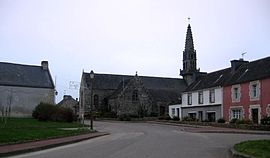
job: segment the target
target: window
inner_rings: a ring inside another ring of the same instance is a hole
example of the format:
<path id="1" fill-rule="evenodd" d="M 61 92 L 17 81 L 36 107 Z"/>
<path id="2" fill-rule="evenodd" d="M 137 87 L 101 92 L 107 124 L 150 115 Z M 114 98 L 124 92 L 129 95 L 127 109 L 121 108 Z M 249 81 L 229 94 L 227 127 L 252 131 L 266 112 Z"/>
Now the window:
<path id="1" fill-rule="evenodd" d="M 232 109 L 231 112 L 231 119 L 242 119 L 242 110 L 240 109 Z"/>
<path id="2" fill-rule="evenodd" d="M 201 91 L 199 92 L 198 93 L 198 102 L 199 104 L 203 104 L 203 92 Z"/>
<path id="3" fill-rule="evenodd" d="M 213 89 L 214 90 L 210 90 L 209 95 L 209 101 L 210 103 L 214 103 L 215 101 L 215 90 Z"/>
<path id="4" fill-rule="evenodd" d="M 188 93 L 188 105 L 192 105 L 192 94 L 190 93 Z"/>
<path id="5" fill-rule="evenodd" d="M 233 85 L 231 90 L 231 94 L 232 102 L 240 102 L 241 95 L 240 90 L 241 92 L 241 88 L 240 85 Z"/>
<path id="6" fill-rule="evenodd" d="M 134 90 L 132 96 L 132 101 L 138 101 L 138 90 Z"/>
<path id="7" fill-rule="evenodd" d="M 172 115 L 175 116 L 175 108 L 172 108 Z"/>
<path id="8" fill-rule="evenodd" d="M 191 112 L 187 114 L 189 115 L 188 116 L 193 119 L 197 118 L 196 117 L 196 112 Z"/>
<path id="9" fill-rule="evenodd" d="M 250 82 L 249 89 L 250 93 L 249 91 L 250 96 L 250 100 L 258 100 L 259 99 L 260 91 L 260 86 L 259 81 L 252 81 L 254 82 Z"/>

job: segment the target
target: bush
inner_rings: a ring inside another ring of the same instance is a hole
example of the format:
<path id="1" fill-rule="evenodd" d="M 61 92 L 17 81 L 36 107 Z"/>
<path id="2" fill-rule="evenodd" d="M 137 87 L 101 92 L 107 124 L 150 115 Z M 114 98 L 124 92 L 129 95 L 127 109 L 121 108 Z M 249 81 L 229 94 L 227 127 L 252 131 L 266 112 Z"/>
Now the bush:
<path id="1" fill-rule="evenodd" d="M 237 118 L 233 118 L 230 122 L 230 124 L 236 123 L 238 120 Z"/>
<path id="2" fill-rule="evenodd" d="M 177 121 L 181 120 L 180 119 L 179 117 L 175 116 L 172 118 L 172 120 Z"/>
<path id="3" fill-rule="evenodd" d="M 248 120 L 240 120 L 236 118 L 233 119 L 229 122 L 232 124 L 252 124 L 252 121 L 247 119 Z"/>
<path id="4" fill-rule="evenodd" d="M 120 115 L 119 118 L 120 121 L 131 121 L 131 117 L 129 115 L 123 114 L 124 115 Z"/>
<path id="5" fill-rule="evenodd" d="M 165 116 L 165 120 L 171 120 L 171 118 L 168 114 L 166 115 Z"/>
<path id="6" fill-rule="evenodd" d="M 199 120 L 197 119 L 192 117 L 186 116 L 184 118 L 183 116 L 183 121 L 193 122 L 197 122 Z"/>
<path id="7" fill-rule="evenodd" d="M 236 124 L 252 124 L 252 121 L 250 120 L 238 120 L 237 119 Z"/>
<path id="8" fill-rule="evenodd" d="M 225 119 L 223 118 L 221 118 L 216 121 L 219 123 L 225 123 Z"/>
<path id="9" fill-rule="evenodd" d="M 270 116 L 266 117 L 265 116 L 262 120 L 261 118 L 261 124 L 264 125 L 270 125 Z"/>
<path id="10" fill-rule="evenodd" d="M 46 103 L 41 103 L 34 109 L 32 114 L 33 118 L 37 119 L 40 121 L 51 121 L 68 122 L 72 122 L 74 119 L 73 111 L 71 109 L 57 106 L 52 104 Z"/>

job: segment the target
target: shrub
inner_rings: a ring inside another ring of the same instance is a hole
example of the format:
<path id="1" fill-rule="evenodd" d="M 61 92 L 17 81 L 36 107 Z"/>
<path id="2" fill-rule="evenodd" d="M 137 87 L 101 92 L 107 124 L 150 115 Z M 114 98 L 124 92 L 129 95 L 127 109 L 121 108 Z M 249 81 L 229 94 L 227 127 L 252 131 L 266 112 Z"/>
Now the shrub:
<path id="1" fill-rule="evenodd" d="M 51 120 L 51 118 L 56 112 L 56 106 L 48 103 L 41 103 L 34 109 L 32 114 L 33 118 L 38 119 L 40 121 L 46 121 Z"/>
<path id="2" fill-rule="evenodd" d="M 186 116 L 184 118 L 183 116 L 183 121 L 188 121 L 197 122 L 199 120 L 197 119 L 192 117 Z"/>
<path id="3" fill-rule="evenodd" d="M 131 117 L 128 115 L 126 114 L 122 114 L 124 115 L 120 115 L 119 118 L 120 121 L 131 121 Z"/>
<path id="4" fill-rule="evenodd" d="M 236 124 L 252 124 L 252 121 L 248 119 L 246 120 L 238 120 L 237 119 Z"/>
<path id="5" fill-rule="evenodd" d="M 237 118 L 233 118 L 230 122 L 232 125 L 232 123 L 236 123 L 238 119 Z"/>
<path id="6" fill-rule="evenodd" d="M 223 118 L 221 118 L 216 121 L 219 123 L 225 123 L 225 119 Z"/>
<path id="7" fill-rule="evenodd" d="M 34 109 L 32 114 L 33 118 L 37 119 L 40 121 L 55 121 L 68 122 L 72 122 L 74 119 L 73 111 L 71 109 L 62 107 L 56 106 L 52 104 L 46 103 L 41 103 Z"/>
<path id="8" fill-rule="evenodd" d="M 171 117 L 169 115 L 165 115 L 165 120 L 171 120 Z"/>
<path id="9" fill-rule="evenodd" d="M 179 117 L 175 116 L 172 118 L 172 120 L 177 121 L 181 120 L 180 119 Z"/>
<path id="10" fill-rule="evenodd" d="M 270 116 L 266 117 L 265 117 L 261 119 L 261 124 L 264 125 L 270 125 Z"/>

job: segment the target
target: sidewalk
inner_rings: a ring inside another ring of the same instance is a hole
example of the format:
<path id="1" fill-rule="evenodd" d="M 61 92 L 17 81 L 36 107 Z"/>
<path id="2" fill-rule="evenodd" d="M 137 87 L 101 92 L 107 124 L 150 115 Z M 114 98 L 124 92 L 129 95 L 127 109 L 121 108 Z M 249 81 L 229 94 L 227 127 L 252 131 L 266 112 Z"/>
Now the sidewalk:
<path id="1" fill-rule="evenodd" d="M 59 138 L 50 139 L 38 141 L 24 143 L 18 144 L 4 145 L 0 146 L 0 157 L 13 155 L 21 153 L 36 151 L 38 150 L 50 148 L 62 145 L 73 143 L 89 139 L 106 135 L 108 135 L 108 133 L 98 132 L 94 132 L 96 133 L 92 133 L 74 136 Z"/>
<path id="2" fill-rule="evenodd" d="M 251 134 L 266 135 L 270 135 L 270 131 L 266 131 L 252 130 L 235 129 L 233 128 L 224 128 L 220 127 L 206 126 L 193 125 L 183 124 L 173 123 L 167 122 L 147 121 L 150 123 L 161 124 L 168 125 L 184 127 L 180 130 L 187 132 L 198 133 L 224 133 L 241 134 Z"/>

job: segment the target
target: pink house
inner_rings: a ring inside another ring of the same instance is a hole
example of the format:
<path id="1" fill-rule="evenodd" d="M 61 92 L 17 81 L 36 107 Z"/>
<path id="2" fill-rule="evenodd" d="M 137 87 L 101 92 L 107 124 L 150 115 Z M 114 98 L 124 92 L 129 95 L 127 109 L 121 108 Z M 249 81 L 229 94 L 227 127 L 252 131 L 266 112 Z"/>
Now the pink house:
<path id="1" fill-rule="evenodd" d="M 226 83 L 223 88 L 223 114 L 225 120 L 229 121 L 235 118 L 245 120 L 250 120 L 256 124 L 260 124 L 260 120 L 264 117 L 270 115 L 270 57 L 250 62 L 242 60 L 243 59 L 231 61 L 231 76 Z"/>

